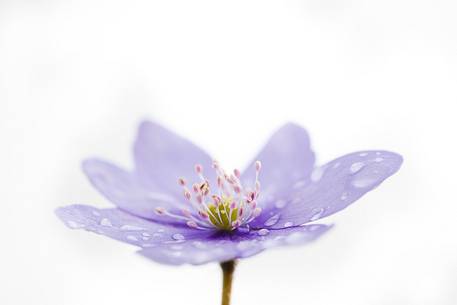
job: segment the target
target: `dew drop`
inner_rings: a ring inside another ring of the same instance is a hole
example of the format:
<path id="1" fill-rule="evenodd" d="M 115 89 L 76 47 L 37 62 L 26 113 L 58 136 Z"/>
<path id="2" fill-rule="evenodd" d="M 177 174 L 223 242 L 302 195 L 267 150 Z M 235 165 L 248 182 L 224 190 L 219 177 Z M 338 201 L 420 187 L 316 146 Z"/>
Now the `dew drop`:
<path id="1" fill-rule="evenodd" d="M 322 177 L 325 171 L 325 168 L 323 167 L 318 167 L 313 170 L 313 171 L 310 178 L 311 178 L 311 181 L 316 182 L 318 182 Z"/>
<path id="2" fill-rule="evenodd" d="M 101 215 L 98 211 L 94 210 L 93 209 L 92 214 L 95 216 L 100 216 Z"/>
<path id="3" fill-rule="evenodd" d="M 293 226 L 293 222 L 287 222 L 285 223 L 284 223 L 283 227 L 284 225 L 284 228 L 292 227 Z"/>
<path id="4" fill-rule="evenodd" d="M 285 207 L 287 203 L 285 200 L 279 199 L 281 200 L 276 201 L 275 203 L 275 207 L 279 209 L 281 209 Z"/>
<path id="5" fill-rule="evenodd" d="M 143 236 L 142 235 L 142 239 L 146 241 L 149 240 L 149 237 Z"/>
<path id="6" fill-rule="evenodd" d="M 364 157 L 368 155 L 368 153 L 366 152 L 362 152 L 364 153 L 360 153 L 359 156 Z"/>
<path id="7" fill-rule="evenodd" d="M 146 237 L 150 237 L 151 235 L 147 232 L 143 232 L 142 235 Z"/>
<path id="8" fill-rule="evenodd" d="M 120 227 L 121 230 L 128 231 L 139 231 L 144 230 L 144 228 L 133 225 L 127 225 L 129 224 L 125 225 L 124 225 Z"/>
<path id="9" fill-rule="evenodd" d="M 178 233 L 176 233 L 172 235 L 172 238 L 175 240 L 185 240 L 185 238 L 182 234 Z"/>
<path id="10" fill-rule="evenodd" d="M 357 163 L 353 163 L 350 167 L 350 171 L 353 173 L 355 173 L 359 171 L 364 167 L 364 163 L 360 162 L 355 162 Z"/>
<path id="11" fill-rule="evenodd" d="M 269 234 L 269 230 L 264 228 L 262 229 L 261 229 L 257 232 L 259 236 L 265 236 Z"/>
<path id="12" fill-rule="evenodd" d="M 319 209 L 311 216 L 310 221 L 314 221 L 320 218 L 324 212 L 325 210 L 322 208 Z"/>
<path id="13" fill-rule="evenodd" d="M 71 220 L 70 220 L 67 222 L 68 226 L 69 226 L 74 229 L 81 228 L 85 227 L 84 226 L 84 225 Z"/>
<path id="14" fill-rule="evenodd" d="M 161 228 L 162 229 L 158 229 L 157 232 L 161 233 L 165 231 L 165 230 Z"/>
<path id="15" fill-rule="evenodd" d="M 364 188 L 369 187 L 375 184 L 375 183 L 379 180 L 374 177 L 363 177 L 352 180 L 351 184 L 355 187 L 358 188 Z"/>
<path id="16" fill-rule="evenodd" d="M 385 159 L 381 157 L 378 157 L 374 159 L 375 162 L 379 162 L 378 163 L 383 161 Z"/>
<path id="17" fill-rule="evenodd" d="M 345 192 L 341 195 L 340 199 L 344 201 L 348 198 L 348 194 L 349 193 Z"/>
<path id="18" fill-rule="evenodd" d="M 336 169 L 337 168 L 340 166 L 340 162 L 336 162 L 336 164 L 335 162 L 332 168 Z"/>
<path id="19" fill-rule="evenodd" d="M 111 227 L 112 225 L 111 221 L 109 219 L 105 218 L 103 218 L 102 220 L 101 218 L 100 225 L 102 226 Z"/>
<path id="20" fill-rule="evenodd" d="M 294 182 L 293 188 L 295 189 L 299 189 L 306 185 L 306 181 L 302 180 L 300 181 L 299 181 L 295 183 Z"/>
<path id="21" fill-rule="evenodd" d="M 147 248 L 157 246 L 154 244 L 149 243 L 145 243 L 141 245 L 143 248 Z"/>
<path id="22" fill-rule="evenodd" d="M 192 243 L 195 248 L 200 249 L 206 249 L 206 247 L 205 243 L 204 243 L 200 241 L 195 241 Z"/>
<path id="23" fill-rule="evenodd" d="M 271 217 L 266 221 L 265 221 L 264 225 L 267 226 L 271 226 L 275 225 L 278 221 L 280 217 L 280 216 L 281 215 L 277 214 Z"/>
<path id="24" fill-rule="evenodd" d="M 131 241 L 138 241 L 138 238 L 132 235 L 129 235 L 125 237 L 127 238 L 127 239 Z"/>

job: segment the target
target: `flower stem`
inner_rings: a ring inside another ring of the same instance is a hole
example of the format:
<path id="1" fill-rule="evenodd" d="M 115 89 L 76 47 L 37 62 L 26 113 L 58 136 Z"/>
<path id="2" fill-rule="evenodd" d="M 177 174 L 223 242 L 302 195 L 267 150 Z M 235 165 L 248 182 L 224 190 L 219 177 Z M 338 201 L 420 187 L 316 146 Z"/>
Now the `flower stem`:
<path id="1" fill-rule="evenodd" d="M 231 261 L 222 262 L 220 265 L 222 269 L 223 273 L 223 281 L 222 300 L 222 305 L 230 305 L 231 293 L 232 281 L 235 268 L 236 264 L 236 260 L 229 260 Z"/>

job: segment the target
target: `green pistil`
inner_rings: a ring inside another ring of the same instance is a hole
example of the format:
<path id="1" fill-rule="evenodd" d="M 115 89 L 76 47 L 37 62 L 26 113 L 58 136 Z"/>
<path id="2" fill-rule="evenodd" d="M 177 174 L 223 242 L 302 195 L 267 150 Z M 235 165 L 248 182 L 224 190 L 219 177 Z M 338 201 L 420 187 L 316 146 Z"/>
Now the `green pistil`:
<path id="1" fill-rule="evenodd" d="M 211 212 L 209 215 L 209 219 L 213 225 L 222 230 L 231 231 L 233 228 L 232 223 L 236 221 L 238 217 L 238 209 L 237 207 L 231 210 L 230 207 L 232 200 L 231 198 L 223 197 L 222 196 L 222 200 L 217 207 L 215 204 L 210 204 L 208 207 Z"/>

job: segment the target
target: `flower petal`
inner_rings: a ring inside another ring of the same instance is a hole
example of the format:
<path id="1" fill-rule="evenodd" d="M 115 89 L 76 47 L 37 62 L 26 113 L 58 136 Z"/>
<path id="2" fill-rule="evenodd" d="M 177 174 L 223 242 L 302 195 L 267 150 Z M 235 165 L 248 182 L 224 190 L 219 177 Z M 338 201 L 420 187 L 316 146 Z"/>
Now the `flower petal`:
<path id="1" fill-rule="evenodd" d="M 177 183 L 178 177 L 183 177 L 191 181 L 199 181 L 199 178 L 194 171 L 194 165 L 198 163 L 203 166 L 205 176 L 212 182 L 216 181 L 214 172 L 211 168 L 212 164 L 212 159 L 207 153 L 189 141 L 167 129 L 153 122 L 145 121 L 140 125 L 136 141 L 134 147 L 134 153 L 136 170 L 141 176 L 146 178 L 159 187 L 164 191 L 182 196 L 182 191 Z"/>
<path id="2" fill-rule="evenodd" d="M 262 198 L 267 198 L 271 195 L 280 193 L 295 182 L 309 177 L 314 165 L 315 159 L 314 154 L 311 149 L 309 137 L 306 131 L 301 127 L 292 123 L 288 123 L 275 132 L 261 151 L 254 159 L 252 163 L 247 167 L 242 176 L 242 180 L 249 185 L 253 185 L 255 175 L 254 162 L 259 159 L 262 163 L 262 169 L 260 173 L 260 179 L 262 191 L 262 195 L 259 199 L 259 204 L 265 206 L 266 202 L 262 202 Z"/>
<path id="3" fill-rule="evenodd" d="M 235 234 L 231 236 L 204 238 L 195 238 L 191 240 L 187 240 L 179 244 L 172 245 L 164 244 L 159 247 L 143 249 L 139 253 L 148 258 L 163 264 L 177 265 L 186 264 L 199 265 L 211 262 L 220 262 L 234 259 L 250 257 L 269 248 L 286 245 L 303 244 L 311 242 L 327 231 L 331 227 L 324 225 L 320 225 L 317 224 L 313 225 L 270 231 L 266 230 L 252 231 L 246 234 Z"/>
<path id="4" fill-rule="evenodd" d="M 312 174 L 310 180 L 306 179 L 291 185 L 288 195 L 281 194 L 277 197 L 270 199 L 275 204 L 270 204 L 266 210 L 250 224 L 254 227 L 282 228 L 299 225 L 328 216 L 343 209 L 369 191 L 373 189 L 399 169 L 402 163 L 402 157 L 398 154 L 386 151 L 364 151 L 346 155 L 315 169 Z"/>
<path id="5" fill-rule="evenodd" d="M 72 205 L 56 209 L 57 216 L 69 227 L 73 229 L 82 229 L 104 235 L 117 240 L 144 248 L 153 247 L 166 244 L 177 244 L 187 239 L 203 238 L 213 233 L 210 232 L 197 230 L 186 227 L 165 225 L 143 219 L 117 209 L 99 209 L 85 205 Z"/>
<path id="6" fill-rule="evenodd" d="M 108 162 L 96 159 L 90 159 L 83 162 L 83 170 L 95 188 L 118 207 L 135 215 L 145 218 L 160 221 L 169 221 L 175 223 L 180 222 L 179 220 L 157 215 L 154 208 L 160 207 L 164 208 L 173 213 L 180 214 L 180 209 L 184 204 L 171 195 L 162 193 L 159 188 L 149 183 L 145 184 L 143 180 L 133 173 L 130 173 Z"/>

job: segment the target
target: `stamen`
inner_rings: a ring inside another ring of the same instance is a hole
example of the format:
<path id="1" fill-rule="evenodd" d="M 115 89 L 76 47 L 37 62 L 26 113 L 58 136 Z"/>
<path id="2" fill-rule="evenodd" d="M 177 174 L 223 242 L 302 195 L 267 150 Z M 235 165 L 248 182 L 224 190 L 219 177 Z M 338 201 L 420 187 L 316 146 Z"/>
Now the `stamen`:
<path id="1" fill-rule="evenodd" d="M 245 229 L 249 230 L 249 223 L 262 212 L 255 201 L 259 198 L 260 188 L 259 175 L 261 168 L 260 160 L 255 162 L 255 181 L 253 186 L 249 188 L 244 187 L 241 181 L 241 172 L 236 168 L 230 176 L 225 170 L 221 168 L 218 162 L 214 159 L 212 166 L 216 174 L 216 185 L 217 191 L 213 192 L 209 181 L 203 174 L 203 166 L 197 163 L 194 167 L 195 172 L 200 179 L 200 182 L 192 184 L 191 190 L 188 189 L 186 180 L 183 178 L 178 178 L 178 184 L 183 188 L 184 196 L 191 204 L 194 209 L 195 213 L 185 208 L 181 211 L 183 216 L 173 214 L 162 208 L 157 208 L 156 213 L 160 215 L 165 215 L 179 219 L 184 219 L 188 227 L 199 229 L 215 228 L 229 231 L 237 229 L 241 230 Z"/>

